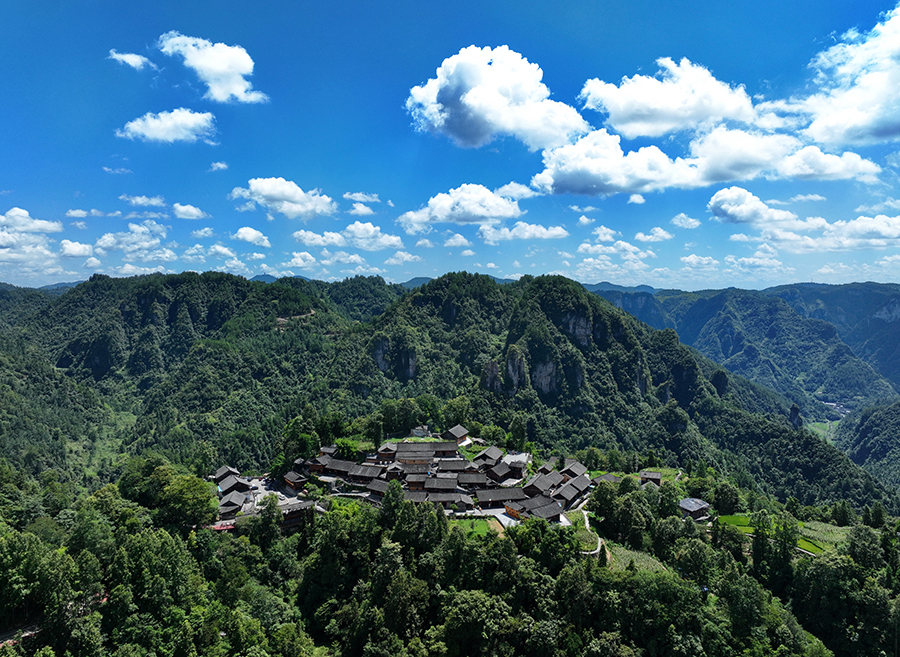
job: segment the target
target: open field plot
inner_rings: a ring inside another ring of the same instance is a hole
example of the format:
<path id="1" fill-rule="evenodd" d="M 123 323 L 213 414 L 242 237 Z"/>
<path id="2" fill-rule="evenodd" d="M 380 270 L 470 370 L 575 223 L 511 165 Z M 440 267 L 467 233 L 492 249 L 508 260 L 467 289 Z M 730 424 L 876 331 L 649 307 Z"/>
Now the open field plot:
<path id="1" fill-rule="evenodd" d="M 597 548 L 598 535 L 585 527 L 584 512 L 580 510 L 575 511 L 570 511 L 565 514 L 574 527 L 577 531 L 577 537 L 582 551 L 590 551 Z"/>
<path id="2" fill-rule="evenodd" d="M 637 568 L 642 570 L 661 571 L 667 570 L 666 566 L 652 556 L 646 553 L 631 550 L 624 546 L 616 543 L 606 542 L 612 557 L 609 566 L 611 570 L 623 571 L 627 569 L 629 563 L 633 560 Z"/>
<path id="3" fill-rule="evenodd" d="M 833 549 L 845 541 L 850 527 L 841 527 L 826 523 L 815 521 L 808 521 L 800 524 L 800 529 L 801 537 L 812 543 L 822 549 Z"/>
<path id="4" fill-rule="evenodd" d="M 459 526 L 467 536 L 485 536 L 492 530 L 500 534 L 503 529 L 499 521 L 494 518 L 463 518 L 450 521 L 450 527 Z"/>

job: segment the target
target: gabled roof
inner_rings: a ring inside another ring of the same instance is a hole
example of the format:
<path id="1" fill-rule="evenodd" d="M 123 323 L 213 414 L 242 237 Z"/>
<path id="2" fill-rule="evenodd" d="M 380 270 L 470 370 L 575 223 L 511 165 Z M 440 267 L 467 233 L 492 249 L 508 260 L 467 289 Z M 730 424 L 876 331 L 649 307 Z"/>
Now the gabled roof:
<path id="1" fill-rule="evenodd" d="M 562 483 L 563 479 L 562 474 L 554 470 L 546 474 L 537 474 L 529 481 L 525 485 L 526 488 L 533 487 L 543 492 L 549 491 Z"/>
<path id="2" fill-rule="evenodd" d="M 581 475 L 571 480 L 554 493 L 553 497 L 557 499 L 561 499 L 568 503 L 576 498 L 587 490 L 590 484 L 590 480 L 585 475 Z"/>
<path id="3" fill-rule="evenodd" d="M 492 446 L 487 449 L 481 452 L 472 459 L 476 461 L 488 459 L 497 460 L 501 459 L 503 455 L 501 450 L 497 446 Z"/>
<path id="4" fill-rule="evenodd" d="M 521 500 L 528 498 L 522 487 L 509 487 L 507 488 L 490 489 L 477 492 L 476 495 L 480 503 L 488 503 Z"/>
<path id="5" fill-rule="evenodd" d="M 472 472 L 460 473 L 457 480 L 459 485 L 464 485 L 468 486 L 473 485 L 488 485 L 488 478 L 484 473 Z"/>
<path id="6" fill-rule="evenodd" d="M 571 462 L 567 460 L 566 467 L 561 474 L 570 478 L 574 478 L 583 475 L 587 472 L 587 467 L 575 460 L 571 461 Z"/>
<path id="7" fill-rule="evenodd" d="M 217 482 L 225 478 L 230 475 L 237 476 L 240 474 L 238 470 L 229 466 L 221 466 L 215 473 L 213 478 Z"/>
<path id="8" fill-rule="evenodd" d="M 349 477 L 368 478 L 373 479 L 378 477 L 383 472 L 383 468 L 377 466 L 361 464 L 358 464 L 349 470 Z"/>
<path id="9" fill-rule="evenodd" d="M 436 478 L 432 477 L 425 480 L 425 489 L 429 491 L 433 490 L 448 491 L 454 491 L 457 487 L 457 480 L 448 478 Z"/>
<path id="10" fill-rule="evenodd" d="M 384 494 L 389 489 L 389 484 L 387 481 L 379 479 L 375 479 L 369 483 L 367 487 L 367 490 L 380 494 Z"/>
<path id="11" fill-rule="evenodd" d="M 427 501 L 442 504 L 446 503 L 457 504 L 462 504 L 468 507 L 475 505 L 473 499 L 468 495 L 455 492 L 445 493 L 447 492 L 429 492 L 427 495 Z"/>
<path id="12" fill-rule="evenodd" d="M 511 469 L 508 464 L 504 462 L 500 462 L 486 473 L 488 477 L 497 481 L 502 481 L 510 477 L 512 473 Z"/>
<path id="13" fill-rule="evenodd" d="M 618 484 L 622 478 L 612 474 L 608 473 L 594 478 L 592 482 L 595 486 L 601 482 L 605 481 L 609 482 L 613 484 Z"/>
<path id="14" fill-rule="evenodd" d="M 247 494 L 241 492 L 233 491 L 222 498 L 219 502 L 219 507 L 220 513 L 224 511 L 232 510 L 235 508 L 241 509 L 247 498 Z"/>
<path id="15" fill-rule="evenodd" d="M 639 476 L 642 479 L 660 480 L 662 476 L 661 473 L 653 471 L 641 471 Z"/>
<path id="16" fill-rule="evenodd" d="M 466 428 L 459 424 L 458 424 L 453 427 L 442 434 L 442 438 L 447 438 L 451 437 L 457 441 L 465 437 L 469 432 Z"/>
<path id="17" fill-rule="evenodd" d="M 397 443 L 389 442 L 390 443 L 385 443 L 380 446 L 377 450 L 379 454 L 388 453 L 395 453 L 397 450 Z"/>
<path id="18" fill-rule="evenodd" d="M 234 489 L 249 490 L 251 485 L 244 480 L 232 475 L 230 475 L 217 484 L 221 491 L 226 493 Z"/>
<path id="19" fill-rule="evenodd" d="M 427 501 L 428 493 L 424 491 L 414 491 L 404 490 L 404 499 L 416 503 L 422 503 Z"/>
<path id="20" fill-rule="evenodd" d="M 407 475 L 414 474 L 425 474 L 429 473 L 432 469 L 433 465 L 425 463 L 427 464 L 402 464 L 402 472 Z"/>
<path id="21" fill-rule="evenodd" d="M 458 458 L 443 458 L 436 461 L 436 466 L 439 471 L 446 472 L 460 472 L 466 469 L 466 467 L 469 463 L 466 459 Z"/>
<path id="22" fill-rule="evenodd" d="M 679 507 L 683 510 L 689 513 L 692 513 L 703 510 L 708 509 L 710 505 L 702 499 L 696 498 L 685 498 L 679 501 Z"/>
<path id="23" fill-rule="evenodd" d="M 353 468 L 357 466 L 356 462 L 337 459 L 333 459 L 327 463 L 326 468 L 340 473 L 349 473 Z"/>
<path id="24" fill-rule="evenodd" d="M 284 478 L 287 482 L 295 484 L 300 483 L 304 483 L 309 480 L 304 476 L 293 471 L 288 471 L 284 476 Z"/>

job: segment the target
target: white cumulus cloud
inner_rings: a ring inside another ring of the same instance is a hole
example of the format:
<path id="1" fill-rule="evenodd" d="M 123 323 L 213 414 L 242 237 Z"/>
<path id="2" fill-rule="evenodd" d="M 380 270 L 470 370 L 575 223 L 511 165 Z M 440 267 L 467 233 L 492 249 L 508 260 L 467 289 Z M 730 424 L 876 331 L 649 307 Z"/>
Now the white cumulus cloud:
<path id="1" fill-rule="evenodd" d="M 60 232 L 63 230 L 62 222 L 36 219 L 30 216 L 29 212 L 21 208 L 13 207 L 3 215 L 0 215 L 0 230 L 7 231 L 13 233 L 37 233 Z"/>
<path id="2" fill-rule="evenodd" d="M 110 49 L 108 58 L 128 66 L 136 70 L 141 70 L 146 67 L 158 70 L 157 66 L 150 61 L 147 57 L 141 55 L 130 53 L 119 53 L 114 49 Z"/>
<path id="3" fill-rule="evenodd" d="M 372 203 L 376 203 L 380 202 L 379 195 L 370 193 L 360 192 L 345 192 L 342 198 L 352 201 L 365 204 Z"/>
<path id="4" fill-rule="evenodd" d="M 144 195 L 138 196 L 130 196 L 122 193 L 118 198 L 134 206 L 165 207 L 166 204 L 163 197 L 159 196 L 149 197 Z"/>
<path id="5" fill-rule="evenodd" d="M 292 220 L 299 217 L 305 219 L 318 215 L 331 215 L 337 211 L 337 204 L 328 196 L 323 194 L 317 189 L 306 192 L 295 183 L 280 177 L 275 178 L 255 178 L 250 180 L 247 188 L 235 187 L 229 197 L 233 199 L 244 198 L 261 205 L 272 211 L 280 213 Z"/>
<path id="6" fill-rule="evenodd" d="M 695 229 L 701 225 L 700 221 L 691 217 L 684 213 L 679 213 L 669 221 L 675 226 L 686 229 Z"/>
<path id="7" fill-rule="evenodd" d="M 144 115 L 125 124 L 124 128 L 116 130 L 116 136 L 133 140 L 152 141 L 170 143 L 181 141 L 192 143 L 201 140 L 212 145 L 215 132 L 214 115 L 208 112 L 197 112 L 184 108 L 174 110 L 157 113 L 149 112 Z"/>
<path id="8" fill-rule="evenodd" d="M 93 253 L 93 247 L 89 244 L 85 244 L 64 239 L 60 243 L 60 252 L 62 256 L 79 257 L 91 256 Z"/>
<path id="9" fill-rule="evenodd" d="M 310 231 L 300 230 L 294 232 L 293 237 L 299 242 L 307 246 L 323 246 L 352 247 L 369 251 L 374 251 L 386 249 L 403 249 L 403 243 L 400 237 L 382 232 L 381 228 L 368 222 L 362 223 L 358 221 L 346 227 L 341 233 L 327 231 L 321 234 Z"/>
<path id="10" fill-rule="evenodd" d="M 267 237 L 260 231 L 254 228 L 245 226 L 238 229 L 236 233 L 232 235 L 232 239 L 243 241 L 259 246 L 269 248 L 271 245 Z"/>
<path id="11" fill-rule="evenodd" d="M 416 262 L 421 261 L 421 257 L 404 251 L 398 251 L 384 262 L 387 265 L 401 265 L 408 262 Z"/>
<path id="12" fill-rule="evenodd" d="M 503 219 L 516 218 L 523 214 L 516 201 L 502 196 L 478 184 L 464 184 L 459 187 L 432 197 L 424 208 L 404 213 L 398 220 L 409 235 L 430 230 L 432 224 L 443 223 L 486 225 L 494 224 Z"/>
<path id="13" fill-rule="evenodd" d="M 453 248 L 463 246 L 470 246 L 471 242 L 461 234 L 455 233 L 448 238 L 444 243 L 444 247 Z"/>
<path id="14" fill-rule="evenodd" d="M 348 214 L 359 216 L 366 216 L 374 214 L 374 210 L 368 206 L 363 203 L 359 202 L 354 202 L 351 210 L 348 211 Z"/>
<path id="15" fill-rule="evenodd" d="M 673 235 L 669 233 L 660 227 L 653 227 L 648 235 L 640 231 L 635 235 L 635 239 L 642 242 L 656 242 L 668 240 L 673 238 Z"/>
<path id="16" fill-rule="evenodd" d="M 706 256 L 700 256 L 696 254 L 692 254 L 688 256 L 682 257 L 680 259 L 687 268 L 699 270 L 711 270 L 716 268 L 719 263 L 719 261 L 712 257 Z"/>
<path id="17" fill-rule="evenodd" d="M 504 227 L 498 228 L 491 226 L 482 226 L 477 233 L 487 244 L 496 244 L 500 241 L 506 241 L 516 239 L 558 239 L 567 237 L 570 233 L 560 226 L 545 227 L 520 221 L 515 223 L 512 229 Z"/>
<path id="18" fill-rule="evenodd" d="M 473 45 L 446 59 L 436 71 L 436 76 L 423 85 L 412 88 L 406 106 L 418 128 L 445 135 L 462 147 L 481 147 L 499 136 L 510 135 L 520 140 L 532 150 L 562 145 L 572 137 L 589 131 L 589 125 L 572 106 L 549 99 L 550 91 L 542 82 L 543 73 L 540 68 L 506 46 L 479 48 Z"/>
<path id="19" fill-rule="evenodd" d="M 659 77 L 639 75 L 623 78 L 619 86 L 596 79 L 587 80 L 581 94 L 587 108 L 607 112 L 607 124 L 629 139 L 642 136 L 657 137 L 670 132 L 693 128 L 725 119 L 731 119 L 749 123 L 756 117 L 751 100 L 742 85 L 734 88 L 716 79 L 707 69 L 684 58 L 678 64 L 669 58 L 659 58 L 656 63 L 659 67 Z"/>
<path id="20" fill-rule="evenodd" d="M 207 213 L 203 212 L 200 208 L 187 204 L 174 203 L 172 207 L 174 215 L 178 218 L 190 220 L 196 220 L 210 217 Z"/>
<path id="21" fill-rule="evenodd" d="M 213 43 L 205 39 L 186 36 L 174 31 L 161 35 L 159 42 L 160 51 L 168 55 L 180 55 L 188 68 L 192 69 L 208 88 L 205 98 L 219 102 L 227 102 L 231 100 L 246 103 L 266 102 L 268 98 L 264 93 L 254 90 L 246 77 L 253 74 L 254 62 L 242 46 L 229 46 L 223 43 Z"/>

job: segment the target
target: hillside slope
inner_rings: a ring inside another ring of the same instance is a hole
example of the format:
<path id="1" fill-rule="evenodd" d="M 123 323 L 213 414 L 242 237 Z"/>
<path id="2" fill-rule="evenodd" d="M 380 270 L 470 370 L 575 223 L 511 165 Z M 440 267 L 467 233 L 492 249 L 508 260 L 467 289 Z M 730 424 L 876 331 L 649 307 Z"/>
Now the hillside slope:
<path id="1" fill-rule="evenodd" d="M 898 508 L 897 498 L 836 450 L 790 422 L 787 401 L 721 369 L 680 343 L 674 330 L 654 331 L 573 281 L 559 277 L 528 278 L 502 285 L 483 275 L 447 274 L 397 298 L 371 322 L 350 322 L 319 285 L 304 281 L 264 283 L 210 273 L 116 279 L 97 276 L 52 301 L 8 330 L 25 335 L 50 368 L 98 395 L 108 407 L 136 418 L 122 446 L 132 453 L 153 449 L 200 472 L 224 461 L 241 468 L 267 468 L 278 459 L 285 424 L 301 414 L 322 440 L 361 435 L 384 422 L 385 403 L 412 399 L 433 423 L 463 419 L 475 426 L 498 425 L 504 433 L 516 422 L 524 422 L 526 437 L 546 454 L 592 447 L 654 453 L 669 465 L 704 462 L 748 485 L 810 504 L 852 497 L 859 506 L 881 499 L 887 507 Z M 375 289 L 374 299 L 383 298 L 377 283 L 358 287 Z"/>

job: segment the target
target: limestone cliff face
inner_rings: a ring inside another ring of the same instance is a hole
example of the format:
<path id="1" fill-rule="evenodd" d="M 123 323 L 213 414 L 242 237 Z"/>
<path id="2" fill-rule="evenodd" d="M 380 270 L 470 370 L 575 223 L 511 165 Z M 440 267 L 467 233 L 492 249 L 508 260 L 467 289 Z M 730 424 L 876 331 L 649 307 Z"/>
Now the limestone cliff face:
<path id="1" fill-rule="evenodd" d="M 511 348 L 507 354 L 506 371 L 508 388 L 513 394 L 528 383 L 526 368 L 526 362 L 524 354 L 517 349 Z"/>
<path id="2" fill-rule="evenodd" d="M 384 373 L 392 372 L 398 379 L 407 380 L 414 379 L 418 371 L 417 362 L 418 358 L 414 347 L 399 339 L 394 345 L 390 339 L 385 336 L 375 338 L 371 350 L 372 357 L 379 370 Z"/>
<path id="3" fill-rule="evenodd" d="M 531 371 L 531 379 L 532 385 L 537 391 L 545 396 L 550 395 L 555 395 L 559 393 L 559 388 L 556 363 L 552 361 L 545 361 L 536 364 Z"/>
<path id="4" fill-rule="evenodd" d="M 383 337 L 375 340 L 373 347 L 372 356 L 378 368 L 381 372 L 388 372 L 391 368 L 389 357 L 390 349 L 390 342 L 387 337 Z"/>
<path id="5" fill-rule="evenodd" d="M 587 348 L 592 341 L 593 333 L 593 327 L 590 318 L 582 312 L 567 312 L 562 319 L 562 330 L 582 349 Z"/>

